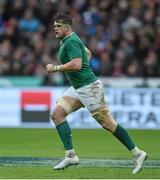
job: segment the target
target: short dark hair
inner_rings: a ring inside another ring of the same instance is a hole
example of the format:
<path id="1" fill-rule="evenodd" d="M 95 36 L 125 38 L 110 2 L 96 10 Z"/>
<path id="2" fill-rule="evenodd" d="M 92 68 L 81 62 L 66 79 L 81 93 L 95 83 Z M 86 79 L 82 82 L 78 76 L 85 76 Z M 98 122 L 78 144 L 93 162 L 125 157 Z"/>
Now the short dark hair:
<path id="1" fill-rule="evenodd" d="M 70 16 L 66 14 L 57 14 L 54 19 L 54 21 L 59 22 L 70 25 L 72 25 L 72 20 L 71 16 Z"/>

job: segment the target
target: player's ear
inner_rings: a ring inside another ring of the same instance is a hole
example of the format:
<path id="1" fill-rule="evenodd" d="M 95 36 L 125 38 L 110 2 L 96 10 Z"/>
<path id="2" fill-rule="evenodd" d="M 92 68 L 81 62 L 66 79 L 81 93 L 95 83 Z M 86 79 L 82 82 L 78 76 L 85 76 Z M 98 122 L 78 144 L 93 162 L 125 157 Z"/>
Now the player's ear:
<path id="1" fill-rule="evenodd" d="M 65 27 L 66 31 L 69 31 L 71 29 L 69 27 Z"/>

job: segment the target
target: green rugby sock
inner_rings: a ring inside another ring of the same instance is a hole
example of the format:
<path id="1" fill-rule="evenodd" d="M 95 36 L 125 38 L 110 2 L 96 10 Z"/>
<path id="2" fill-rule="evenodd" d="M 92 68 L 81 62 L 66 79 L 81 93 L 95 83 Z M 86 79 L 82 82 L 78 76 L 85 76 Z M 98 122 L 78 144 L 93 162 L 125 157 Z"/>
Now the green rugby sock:
<path id="1" fill-rule="evenodd" d="M 124 128 L 119 125 L 117 125 L 117 127 L 114 133 L 113 134 L 124 146 L 128 148 L 128 150 L 132 150 L 135 146 L 135 145 L 130 137 L 128 133 Z"/>
<path id="2" fill-rule="evenodd" d="M 56 126 L 56 128 L 61 139 L 63 143 L 65 150 L 68 150 L 73 149 L 72 140 L 71 134 L 71 130 L 67 121 L 65 121 L 60 124 Z"/>

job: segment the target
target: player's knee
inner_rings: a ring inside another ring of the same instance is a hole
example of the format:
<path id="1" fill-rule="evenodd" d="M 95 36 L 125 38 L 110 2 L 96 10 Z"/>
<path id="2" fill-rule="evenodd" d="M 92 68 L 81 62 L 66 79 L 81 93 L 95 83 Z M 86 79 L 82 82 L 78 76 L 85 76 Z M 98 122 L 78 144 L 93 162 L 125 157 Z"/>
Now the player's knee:
<path id="1" fill-rule="evenodd" d="M 57 115 L 56 112 L 53 111 L 51 114 L 51 118 L 53 121 L 57 119 Z"/>
<path id="2" fill-rule="evenodd" d="M 51 118 L 55 124 L 56 125 L 62 122 L 63 122 L 66 117 L 66 114 L 64 110 L 62 109 L 64 108 L 58 107 L 59 108 L 56 107 L 51 114 Z"/>
<path id="3" fill-rule="evenodd" d="M 102 108 L 98 109 L 93 112 L 92 111 L 92 115 L 103 128 L 111 132 L 114 132 L 117 124 L 115 120 L 113 118 L 111 114 L 111 113 L 107 107 Z"/>
<path id="4" fill-rule="evenodd" d="M 92 113 L 92 117 L 96 119 L 97 121 L 103 123 L 101 122 L 105 122 L 104 121 L 108 115 L 109 110 L 105 107 L 104 108 L 100 108 L 93 111 Z"/>
<path id="5" fill-rule="evenodd" d="M 56 112 L 53 111 L 51 114 L 51 118 L 53 122 L 57 122 L 58 121 L 58 117 Z"/>

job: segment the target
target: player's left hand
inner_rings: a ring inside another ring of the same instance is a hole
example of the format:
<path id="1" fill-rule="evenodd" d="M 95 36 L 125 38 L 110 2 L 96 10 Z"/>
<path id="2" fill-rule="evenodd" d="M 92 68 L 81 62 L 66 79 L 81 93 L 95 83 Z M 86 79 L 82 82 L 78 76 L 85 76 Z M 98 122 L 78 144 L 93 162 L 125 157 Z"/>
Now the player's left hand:
<path id="1" fill-rule="evenodd" d="M 54 72 L 55 70 L 53 69 L 55 69 L 53 64 L 47 64 L 46 67 L 47 72 L 50 73 Z"/>

